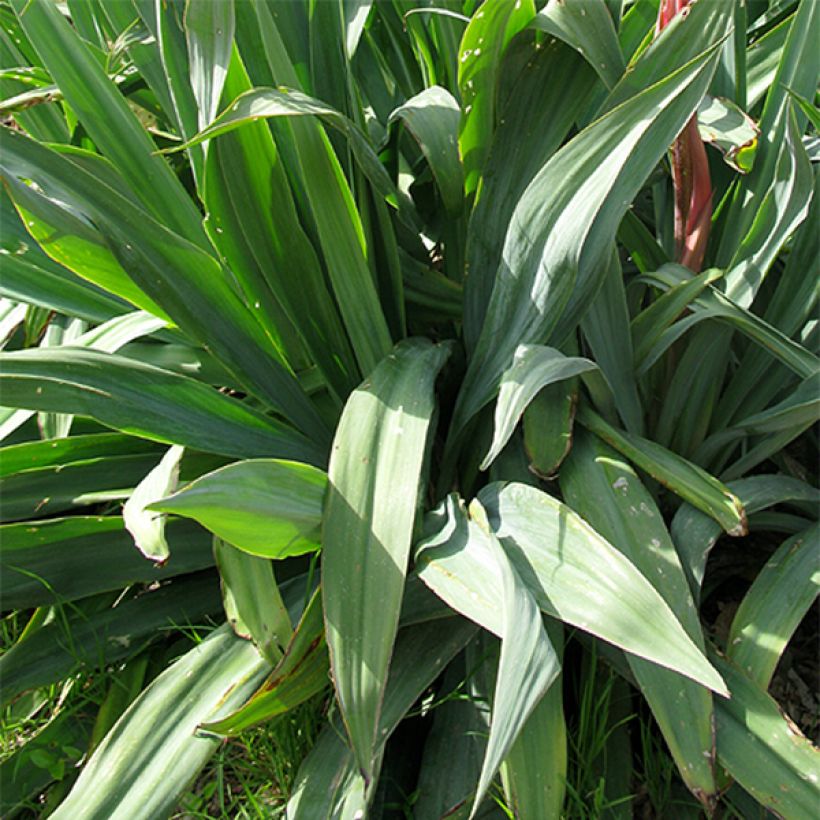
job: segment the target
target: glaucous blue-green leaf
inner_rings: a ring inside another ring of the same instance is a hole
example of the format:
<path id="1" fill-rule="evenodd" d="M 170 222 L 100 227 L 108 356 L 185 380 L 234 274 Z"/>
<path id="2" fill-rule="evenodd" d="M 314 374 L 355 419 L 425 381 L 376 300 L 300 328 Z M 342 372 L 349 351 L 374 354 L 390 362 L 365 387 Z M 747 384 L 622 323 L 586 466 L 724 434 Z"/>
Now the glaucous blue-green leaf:
<path id="1" fill-rule="evenodd" d="M 333 677 L 341 710 L 360 768 L 370 779 L 388 670 L 396 633 L 417 506 L 420 480 L 429 429 L 436 410 L 434 387 L 437 374 L 448 358 L 451 347 L 416 338 L 399 344 L 348 399 L 332 446 L 322 530 L 322 561 L 324 608 Z"/>
<path id="2" fill-rule="evenodd" d="M 452 218 L 458 216 L 462 207 L 464 187 L 464 175 L 458 151 L 458 130 L 461 113 L 457 100 L 444 88 L 433 86 L 412 97 L 391 113 L 388 124 L 401 120 L 418 143 L 436 180 L 446 210 Z"/>
<path id="3" fill-rule="evenodd" d="M 562 40 L 583 55 L 608 88 L 612 88 L 623 74 L 625 66 L 612 18 L 604 3 L 585 0 L 566 2 L 562 0 L 550 0 L 544 8 L 535 16 L 532 26 Z"/>
<path id="4" fill-rule="evenodd" d="M 785 541 L 772 556 L 757 576 L 742 601 L 734 617 L 727 641 L 727 655 L 755 682 L 763 689 L 767 689 L 779 660 L 789 640 L 820 592 L 820 567 L 819 563 L 820 529 L 817 524 Z"/>
<path id="5" fill-rule="evenodd" d="M 253 641 L 262 655 L 272 664 L 277 664 L 292 633 L 292 625 L 275 578 L 271 561 L 242 551 L 215 536 L 213 543 L 215 562 L 220 575 L 224 611 L 236 635 Z"/>
<path id="6" fill-rule="evenodd" d="M 736 536 L 747 534 L 746 514 L 740 500 L 720 481 L 695 464 L 653 441 L 616 429 L 586 406 L 579 407 L 578 421 L 630 460 L 633 464 L 646 472 L 680 497 L 712 516 L 728 534 Z"/>
<path id="7" fill-rule="evenodd" d="M 469 419 L 492 398 L 518 344 L 544 344 L 554 332 L 559 342 L 581 317 L 600 286 L 605 259 L 627 206 L 701 99 L 714 69 L 718 50 L 711 49 L 682 68 L 611 111 L 576 136 L 549 160 L 525 190 L 513 214 L 484 323 L 457 402 L 451 436 L 457 436 Z"/>
<path id="8" fill-rule="evenodd" d="M 481 469 L 486 470 L 495 459 L 509 440 L 524 411 L 532 400 L 544 387 L 597 368 L 596 364 L 588 359 L 566 356 L 554 348 L 536 345 L 521 345 L 516 349 L 511 367 L 502 374 L 499 395 L 496 403 L 493 438 L 490 449 L 481 464 Z"/>
<path id="9" fill-rule="evenodd" d="M 249 700 L 236 711 L 216 722 L 211 722 L 201 725 L 204 730 L 226 736 L 235 736 L 248 727 L 276 718 L 325 689 L 329 684 L 328 672 L 329 666 L 324 631 L 320 592 L 316 590 L 311 598 L 280 659 L 270 674 Z"/>
<path id="10" fill-rule="evenodd" d="M 470 505 L 471 533 L 468 543 L 483 538 L 487 550 L 495 560 L 495 570 L 501 578 L 502 622 L 502 643 L 493 698 L 489 737 L 470 817 L 474 817 L 499 767 L 511 749 L 531 714 L 560 671 L 560 663 L 545 630 L 539 607 L 489 528 L 483 509 L 477 500 Z"/>
<path id="11" fill-rule="evenodd" d="M 441 674 L 453 658 L 475 634 L 475 625 L 463 619 L 452 618 L 412 626 L 399 632 L 380 719 L 377 754 L 380 761 L 384 744 L 427 687 Z M 358 768 L 355 756 L 344 740 L 343 730 L 337 721 L 327 726 L 297 772 L 287 810 L 288 816 L 296 820 L 313 820 L 319 817 L 340 820 L 364 815 L 367 805 L 365 781 Z"/>
<path id="12" fill-rule="evenodd" d="M 664 599 L 696 646 L 705 652 L 704 638 L 686 575 L 659 510 L 637 474 L 621 456 L 587 431 L 578 431 L 571 451 L 561 468 L 560 485 L 565 501 L 638 568 Z M 669 670 L 628 655 L 627 659 L 643 695 L 647 699 L 685 783 L 705 806 L 712 805 L 717 791 L 714 769 L 715 753 L 713 731 L 714 716 L 711 691 Z M 679 720 L 681 713 L 689 717 L 684 723 Z"/>
<path id="13" fill-rule="evenodd" d="M 716 730 L 718 759 L 731 775 L 761 804 L 781 817 L 809 820 L 815 816 L 820 794 L 818 775 L 820 768 L 820 752 L 783 713 L 776 702 L 738 667 L 713 653 L 713 661 L 726 681 L 732 698 L 716 700 Z"/>
<path id="14" fill-rule="evenodd" d="M 690 582 L 696 602 L 699 598 L 708 556 L 721 534 L 720 524 L 690 504 L 683 504 L 676 513 L 671 523 L 671 534 Z M 793 477 L 784 475 L 756 475 L 730 482 L 728 486 L 741 501 L 748 515 L 780 503 L 803 502 L 816 506 L 820 501 L 820 491 L 805 482 Z"/>
<path id="15" fill-rule="evenodd" d="M 228 625 L 224 625 L 194 647 L 152 681 L 106 736 L 86 763 L 71 791 L 52 816 L 66 820 L 106 817 L 116 820 L 146 820 L 171 813 L 182 794 L 218 747 L 218 740 L 197 734 L 197 726 L 210 719 L 217 719 L 238 706 L 251 694 L 264 675 L 267 663 L 252 644 L 235 636 Z"/>
<path id="16" fill-rule="evenodd" d="M 541 491 L 525 485 L 495 483 L 481 491 L 479 497 L 488 514 L 490 525 L 541 606 L 547 613 L 594 633 L 638 656 L 680 673 L 721 694 L 726 692 L 723 682 L 688 635 L 668 605 L 635 566 L 567 507 Z M 589 599 L 578 600 L 578 590 L 588 589 L 596 598 L 592 607 Z M 617 616 L 607 601 L 617 602 Z M 557 592 L 564 580 L 567 592 Z"/>

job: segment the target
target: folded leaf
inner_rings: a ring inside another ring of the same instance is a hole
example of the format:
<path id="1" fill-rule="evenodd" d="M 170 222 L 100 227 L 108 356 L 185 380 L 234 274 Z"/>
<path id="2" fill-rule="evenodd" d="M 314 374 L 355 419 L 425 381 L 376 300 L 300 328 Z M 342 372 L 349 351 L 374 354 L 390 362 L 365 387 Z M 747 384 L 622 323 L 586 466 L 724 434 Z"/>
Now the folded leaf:
<path id="1" fill-rule="evenodd" d="M 123 507 L 123 519 L 125 527 L 131 534 L 139 551 L 146 557 L 161 564 L 168 560 L 170 553 L 164 533 L 165 525 L 165 516 L 155 514 L 147 509 L 151 503 L 165 495 L 176 487 L 178 479 L 180 462 L 184 453 L 184 448 L 174 444 L 166 453 L 159 462 L 137 486 Z"/>
<path id="2" fill-rule="evenodd" d="M 241 708 L 221 720 L 202 724 L 201 729 L 225 736 L 235 736 L 247 728 L 272 719 L 285 713 L 329 686 L 329 666 L 324 631 L 320 592 L 317 590 L 311 598 L 281 659 L 261 686 Z"/>
<path id="3" fill-rule="evenodd" d="M 584 358 L 566 356 L 554 348 L 532 345 L 521 345 L 516 350 L 512 365 L 502 374 L 498 399 L 496 404 L 493 439 L 490 449 L 479 467 L 485 471 L 506 445 L 526 408 L 540 390 L 549 385 L 597 368 L 596 363 Z"/>

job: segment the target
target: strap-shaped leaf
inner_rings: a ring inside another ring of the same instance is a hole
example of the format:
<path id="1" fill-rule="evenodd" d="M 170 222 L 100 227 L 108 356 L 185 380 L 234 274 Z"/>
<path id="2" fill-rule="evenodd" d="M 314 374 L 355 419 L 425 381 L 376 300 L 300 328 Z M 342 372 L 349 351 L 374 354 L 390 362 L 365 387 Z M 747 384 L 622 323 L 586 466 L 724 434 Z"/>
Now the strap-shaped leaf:
<path id="1" fill-rule="evenodd" d="M 114 162 L 148 211 L 190 240 L 203 248 L 207 242 L 196 207 L 166 162 L 155 154 L 155 147 L 136 115 L 108 77 L 94 55 L 55 6 L 43 0 L 17 0 L 13 4 L 23 28 L 37 47 L 50 74 L 99 149 Z"/>
<path id="2" fill-rule="evenodd" d="M 745 511 L 741 502 L 726 486 L 701 468 L 655 442 L 616 429 L 587 407 L 582 405 L 578 415 L 579 422 L 625 456 L 634 464 L 644 470 L 674 493 L 714 518 L 730 535 L 737 536 L 746 534 L 748 528 Z"/>
<path id="3" fill-rule="evenodd" d="M 720 526 L 715 520 L 688 503 L 679 508 L 671 523 L 671 533 L 692 589 L 696 601 L 699 601 L 708 555 L 722 533 Z M 820 491 L 806 483 L 790 476 L 780 475 L 760 475 L 730 482 L 727 486 L 741 501 L 748 515 L 780 503 L 792 501 L 807 502 L 816 506 L 820 501 Z"/>
<path id="4" fill-rule="evenodd" d="M 744 597 L 734 617 L 727 642 L 727 655 L 763 689 L 767 689 L 778 662 L 789 640 L 820 592 L 820 568 L 818 564 L 820 540 L 820 527 L 815 525 L 783 543 L 765 565 Z"/>
<path id="5" fill-rule="evenodd" d="M 234 34 L 234 0 L 210 0 L 205 3 L 192 2 L 186 5 L 183 23 L 185 31 L 188 50 L 190 82 L 198 108 L 198 120 L 200 129 L 211 122 L 217 113 L 223 84 L 228 70 Z"/>
<path id="6" fill-rule="evenodd" d="M 717 748 L 719 761 L 740 784 L 764 806 L 782 817 L 810 820 L 815 817 L 820 794 L 818 775 L 820 768 L 820 752 L 782 712 L 776 702 L 734 664 L 724 660 L 714 653 L 713 662 L 724 677 L 732 695 L 730 699 L 718 699 L 716 703 Z"/>
<path id="7" fill-rule="evenodd" d="M 202 724 L 203 729 L 220 735 L 234 736 L 247 728 L 272 719 L 285 713 L 329 686 L 327 646 L 324 637 L 324 626 L 320 591 L 316 590 L 310 600 L 294 632 L 280 661 L 255 694 L 239 709 L 218 721 Z"/>
<path id="8" fill-rule="evenodd" d="M 460 114 L 458 102 L 447 90 L 438 86 L 433 86 L 412 97 L 391 113 L 388 124 L 401 120 L 418 143 L 437 182 L 445 208 L 451 217 L 458 217 L 463 202 L 464 174 L 459 156 L 457 143 Z"/>
<path id="9" fill-rule="evenodd" d="M 32 441 L 6 447 L 0 449 L 0 477 L 6 477 L 25 470 L 40 469 L 107 457 L 149 454 L 159 452 L 157 445 L 146 440 L 114 433 L 100 433 L 85 435 L 76 435 L 57 441 Z"/>
<path id="10" fill-rule="evenodd" d="M 532 23 L 534 27 L 566 42 L 583 55 L 608 88 L 612 88 L 622 76 L 625 67 L 612 17 L 604 2 L 563 2 L 559 0 L 551 0 L 537 15 Z"/>
<path id="11" fill-rule="evenodd" d="M 123 357 L 89 350 L 57 348 L 0 354 L 3 403 L 8 406 L 89 416 L 110 427 L 170 444 L 181 444 L 196 449 L 240 457 L 264 454 L 301 459 L 318 464 L 324 461 L 324 452 L 294 430 L 195 380 Z"/>
<path id="12" fill-rule="evenodd" d="M 629 315 L 623 275 L 617 249 L 613 244 L 603 283 L 581 324 L 583 333 L 589 344 L 594 359 L 612 390 L 612 399 L 625 428 L 639 435 L 643 432 L 643 410 L 638 393 L 631 336 L 629 329 Z"/>
<path id="13" fill-rule="evenodd" d="M 173 559 L 162 568 L 145 559 L 134 547 L 132 538 L 124 528 L 122 518 L 115 516 L 72 516 L 0 526 L 0 594 L 6 607 L 24 609 L 45 604 L 52 604 L 122 588 L 134 582 L 152 582 L 210 567 L 213 563 L 209 536 L 192 522 L 170 522 L 166 533 L 173 550 Z"/>
<path id="14" fill-rule="evenodd" d="M 426 528 L 433 529 L 439 521 L 444 526 L 418 545 L 415 562 L 420 565 L 419 576 L 456 609 L 498 635 L 502 641 L 497 671 L 489 736 L 470 816 L 475 815 L 499 766 L 510 751 L 530 715 L 559 672 L 560 664 L 545 631 L 541 614 L 535 601 L 493 534 L 489 532 L 484 511 L 477 500 L 470 505 L 470 520 L 453 495 L 447 501 L 442 515 L 432 516 Z M 483 564 L 485 571 L 495 584 L 487 592 L 494 597 L 497 608 L 465 605 L 458 593 L 442 592 L 434 563 L 441 546 L 451 534 L 460 533 L 463 549 L 459 557 L 467 565 L 471 563 Z"/>
<path id="15" fill-rule="evenodd" d="M 516 77 L 506 103 L 499 113 L 491 147 L 485 165 L 481 194 L 470 217 L 466 248 L 467 270 L 464 295 L 464 339 L 469 352 L 475 348 L 487 308 L 502 254 L 505 234 L 517 202 L 535 175 L 555 151 L 559 148 L 583 110 L 587 98 L 596 81 L 596 76 L 579 54 L 557 40 L 534 44 L 521 39 L 513 40 L 510 49 L 510 62 L 522 52 L 530 57 L 525 69 Z"/>
<path id="16" fill-rule="evenodd" d="M 567 776 L 567 728 L 564 715 L 562 678 L 560 674 L 543 696 L 524 725 L 501 767 L 501 776 L 506 796 L 515 815 L 521 817 L 558 817 L 563 810 Z M 546 618 L 545 629 L 560 661 L 562 659 L 564 638 L 562 625 Z"/>
<path id="17" fill-rule="evenodd" d="M 380 758 L 385 743 L 422 693 L 439 675 L 475 634 L 475 625 L 463 619 L 451 618 L 446 620 L 417 625 L 401 630 L 397 642 L 380 721 L 377 753 Z M 365 783 L 358 769 L 356 758 L 343 739 L 343 733 L 338 725 L 331 724 L 326 728 L 298 771 L 286 815 L 294 820 L 314 820 L 318 818 L 355 818 L 357 812 L 366 812 Z"/>
<path id="18" fill-rule="evenodd" d="M 588 432 L 580 431 L 576 436 L 572 449 L 561 470 L 560 483 L 565 501 L 638 568 L 661 595 L 695 644 L 703 651 L 705 647 L 703 635 L 686 576 L 660 512 L 636 473 L 618 454 Z M 693 793 L 707 806 L 714 800 L 717 790 L 714 771 L 713 705 L 711 692 L 690 680 L 671 671 L 627 655 L 630 666 L 667 742 L 683 779 Z M 681 724 L 680 713 L 687 713 L 688 719 Z"/>
<path id="19" fill-rule="evenodd" d="M 502 617 L 502 641 L 493 701 L 489 738 L 470 817 L 474 817 L 498 768 L 511 749 L 531 714 L 560 671 L 560 663 L 545 630 L 538 606 L 505 552 L 489 529 L 480 504 L 475 500 L 470 508 L 472 530 L 470 540 L 483 539 L 495 560 L 496 570 L 501 579 Z"/>
<path id="20" fill-rule="evenodd" d="M 292 633 L 292 624 L 274 575 L 272 561 L 244 553 L 216 536 L 213 540 L 214 556 L 221 580 L 223 604 L 228 621 L 237 635 L 252 640 L 259 650 L 271 664 L 276 664 L 282 657 L 283 649 Z"/>
<path id="21" fill-rule="evenodd" d="M 592 124 L 556 153 L 535 177 L 517 204 L 505 239 L 505 247 L 482 330 L 457 402 L 452 435 L 458 435 L 467 421 L 492 398 L 518 344 L 545 343 L 553 332 L 559 341 L 575 326 L 600 286 L 605 259 L 627 206 L 699 102 L 714 70 L 718 52 L 714 47 L 670 76 L 633 97 Z"/>
<path id="22" fill-rule="evenodd" d="M 387 673 L 398 623 L 428 430 L 435 411 L 434 382 L 449 353 L 449 345 L 435 345 L 425 340 L 409 340 L 398 345 L 347 401 L 334 441 L 329 469 L 329 485 L 322 528 L 324 609 L 334 682 L 342 713 L 359 765 L 366 776 L 370 778 Z"/>
<path id="23" fill-rule="evenodd" d="M 248 391 L 257 395 L 319 441 L 327 437 L 326 425 L 300 387 L 288 365 L 284 363 L 270 337 L 256 321 L 231 279 L 231 275 L 213 255 L 174 232 L 94 175 L 64 157 L 17 132 L 0 128 L 1 164 L 5 173 L 35 180 L 51 195 L 63 198 L 92 218 L 117 260 L 144 292 L 158 304 L 190 338 L 198 341 L 215 353 Z"/>
<path id="24" fill-rule="evenodd" d="M 721 694 L 727 693 L 723 682 L 688 635 L 666 602 L 633 564 L 571 510 L 547 494 L 527 485 L 495 483 L 482 490 L 478 497 L 488 514 L 490 525 L 543 610 L 619 646 L 627 651 L 691 678 Z"/>
<path id="25" fill-rule="evenodd" d="M 203 476 L 173 495 L 153 503 L 150 509 L 192 518 L 232 545 L 254 555 L 278 559 L 315 551 L 319 548 L 319 538 L 327 476 L 323 471 L 302 463 L 272 459 L 254 459 L 232 464 Z"/>
<path id="26" fill-rule="evenodd" d="M 237 706 L 252 692 L 264 674 L 267 664 L 251 643 L 237 638 L 225 624 L 184 655 L 150 684 L 105 737 L 85 766 L 71 791 L 52 816 L 64 820 L 82 820 L 105 817 L 115 820 L 146 820 L 171 813 L 180 796 L 217 748 L 218 740 L 197 735 L 197 726 L 210 718 L 221 716 Z"/>
<path id="27" fill-rule="evenodd" d="M 481 469 L 486 470 L 506 445 L 526 408 L 541 389 L 549 385 L 597 368 L 596 363 L 584 358 L 566 356 L 554 348 L 535 345 L 521 345 L 516 349 L 512 365 L 502 374 L 499 395 L 495 409 L 493 440 L 490 449 L 481 464 Z"/>
<path id="28" fill-rule="evenodd" d="M 462 100 L 463 110 L 459 132 L 459 149 L 465 169 L 465 191 L 468 196 L 474 196 L 479 186 L 495 123 L 495 104 L 497 81 L 502 55 L 510 40 L 530 22 L 535 14 L 534 0 L 498 0 L 498 2 L 479 8 L 474 14 L 463 34 L 459 48 L 458 67 L 458 84 Z"/>

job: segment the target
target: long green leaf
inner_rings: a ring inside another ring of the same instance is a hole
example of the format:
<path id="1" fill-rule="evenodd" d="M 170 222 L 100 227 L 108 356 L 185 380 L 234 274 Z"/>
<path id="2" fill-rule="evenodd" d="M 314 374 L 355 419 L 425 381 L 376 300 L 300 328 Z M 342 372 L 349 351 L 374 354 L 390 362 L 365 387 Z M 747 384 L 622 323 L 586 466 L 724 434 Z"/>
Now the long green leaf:
<path id="1" fill-rule="evenodd" d="M 229 64 L 234 33 L 234 0 L 210 0 L 205 3 L 187 2 L 183 21 L 188 49 L 190 80 L 194 96 L 197 102 L 199 127 L 203 127 L 212 121 L 216 114 Z"/>
<path id="2" fill-rule="evenodd" d="M 517 424 L 528 405 L 544 387 L 594 369 L 598 366 L 590 360 L 578 357 L 567 357 L 554 348 L 534 345 L 521 345 L 516 349 L 511 367 L 502 374 L 499 395 L 495 409 L 493 441 L 487 454 L 481 464 L 481 469 L 486 470 L 508 442 Z"/>
<path id="3" fill-rule="evenodd" d="M 323 599 L 329 649 L 337 695 L 359 765 L 367 778 L 371 777 L 378 725 L 401 604 L 429 426 L 435 411 L 434 382 L 450 351 L 449 345 L 436 346 L 425 340 L 409 340 L 398 345 L 347 402 L 334 440 L 329 469 L 329 483 L 322 528 Z"/>
<path id="4" fill-rule="evenodd" d="M 63 197 L 92 218 L 121 265 L 148 296 L 157 301 L 186 334 L 211 349 L 236 375 L 249 392 L 258 394 L 272 407 L 279 409 L 318 441 L 326 438 L 326 426 L 263 329 L 255 320 L 250 309 L 237 292 L 227 272 L 214 256 L 152 219 L 150 215 L 86 170 L 18 133 L 2 127 L 0 131 L 0 143 L 3 149 L 0 164 L 16 176 L 34 179 L 51 194 Z"/>
<path id="5" fill-rule="evenodd" d="M 578 421 L 635 464 L 676 494 L 714 518 L 728 534 L 736 536 L 747 534 L 746 514 L 740 500 L 723 484 L 701 468 L 654 442 L 616 429 L 610 425 L 586 406 L 579 408 Z"/>
<path id="6" fill-rule="evenodd" d="M 91 225 L 28 186 L 11 178 L 5 178 L 6 192 L 12 200 L 29 232 L 44 252 L 52 259 L 98 287 L 159 317 L 168 318 L 157 304 L 143 293 L 127 275 L 107 246 L 103 237 Z"/>
<path id="7" fill-rule="evenodd" d="M 476 500 L 470 507 L 471 516 L 480 523 L 471 534 L 471 541 L 483 537 L 496 562 L 496 568 L 502 579 L 502 622 L 503 636 L 494 695 L 489 738 L 470 817 L 474 817 L 501 763 L 507 755 L 537 704 L 558 675 L 560 663 L 544 628 L 541 614 L 535 601 L 495 537 L 490 532 L 480 504 Z"/>
<path id="8" fill-rule="evenodd" d="M 267 122 L 249 122 L 210 142 L 203 187 L 203 195 L 208 213 L 205 224 L 213 242 L 228 262 L 256 309 L 256 314 L 267 326 L 274 325 L 287 351 L 291 346 L 285 333 L 297 334 L 340 402 L 357 383 L 356 362 L 316 253 L 300 223 L 287 175 L 288 159 L 275 141 Z M 250 80 L 238 54 L 234 53 L 224 92 L 226 99 L 232 100 L 250 89 Z M 268 169 L 263 175 L 258 172 L 262 165 Z"/>
<path id="9" fill-rule="evenodd" d="M 525 67 L 509 80 L 511 87 L 506 103 L 500 111 L 482 182 L 482 193 L 470 217 L 466 246 L 467 276 L 465 281 L 464 334 L 468 350 L 474 350 L 479 335 L 502 256 L 505 234 L 514 210 L 522 194 L 539 170 L 560 146 L 582 111 L 588 95 L 596 80 L 595 75 L 578 53 L 556 40 L 535 44 L 520 38 L 511 42 L 508 60 L 526 58 Z"/>
<path id="10" fill-rule="evenodd" d="M 522 343 L 545 343 L 553 332 L 559 342 L 579 320 L 601 284 L 602 264 L 628 204 L 698 103 L 714 70 L 718 51 L 711 49 L 672 75 L 635 96 L 588 127 L 551 158 L 528 187 L 517 206 L 508 230 L 503 256 L 481 334 L 463 384 L 453 420 L 453 436 L 493 397 L 501 373 L 508 367 L 515 348 Z"/>
<path id="11" fill-rule="evenodd" d="M 818 564 L 818 549 L 820 529 L 815 525 L 807 530 L 785 541 L 768 561 L 744 597 L 734 617 L 727 642 L 727 655 L 756 683 L 763 689 L 767 689 L 781 655 L 793 633 L 820 592 L 820 568 Z"/>
<path id="12" fill-rule="evenodd" d="M 544 612 L 576 626 L 645 659 L 677 671 L 723 694 L 726 688 L 657 591 L 632 563 L 566 506 L 537 489 L 520 484 L 493 483 L 481 491 L 478 497 L 489 517 L 489 522 L 517 571 Z M 427 538 L 416 547 L 419 576 L 450 606 L 496 634 L 502 634 L 500 591 L 490 556 L 486 554 L 481 539 L 472 539 L 466 516 L 451 500 L 428 521 Z"/>
<path id="13" fill-rule="evenodd" d="M 497 78 L 502 55 L 512 37 L 527 26 L 535 14 L 534 0 L 499 0 L 497 2 L 478 9 L 465 30 L 459 47 L 458 82 L 463 108 L 459 137 L 459 149 L 465 169 L 465 191 L 468 196 L 475 196 L 483 171 L 484 162 L 489 150 L 495 119 L 495 102 Z"/>
<path id="14" fill-rule="evenodd" d="M 264 454 L 281 457 L 290 457 L 321 465 L 325 459 L 324 452 L 294 430 L 192 379 L 115 355 L 80 349 L 24 351 L 0 354 L 3 370 L 0 376 L 4 404 L 13 407 L 87 415 L 110 427 L 170 444 L 180 444 L 205 451 L 240 457 Z"/>
<path id="15" fill-rule="evenodd" d="M 0 495 L 2 502 L 0 513 L 3 522 L 49 516 L 75 507 L 127 498 L 131 491 L 155 465 L 160 454 L 149 450 L 151 443 L 145 441 L 147 452 L 131 455 L 108 455 L 103 453 L 98 456 L 74 462 L 57 463 L 48 466 L 23 470 L 0 478 Z M 15 449 L 36 447 L 37 443 L 18 445 L 0 450 L 0 460 L 5 459 L 8 452 L 15 459 Z M 46 444 L 69 442 L 73 437 L 48 440 Z M 102 438 L 109 438 L 105 433 Z"/>
<path id="16" fill-rule="evenodd" d="M 195 205 L 163 159 L 154 155 L 155 148 L 142 125 L 88 48 L 53 4 L 44 0 L 16 0 L 13 4 L 24 30 L 36 45 L 49 72 L 98 147 L 115 163 L 148 211 L 202 248 L 206 241 Z"/>
<path id="17" fill-rule="evenodd" d="M 270 558 L 283 558 L 315 551 L 319 548 L 322 507 L 327 485 L 327 476 L 323 471 L 302 463 L 269 459 L 252 459 L 227 466 L 201 477 L 175 494 L 151 504 L 151 509 L 192 518 L 235 547 L 255 555 Z"/>
<path id="18" fill-rule="evenodd" d="M 717 749 L 719 761 L 740 784 L 762 805 L 781 816 L 801 820 L 810 820 L 815 816 L 820 794 L 817 775 L 820 768 L 820 752 L 783 714 L 776 702 L 734 665 L 714 654 L 713 661 L 728 683 L 732 698 L 716 702 Z"/>
<path id="19" fill-rule="evenodd" d="M 475 626 L 462 619 L 449 619 L 410 627 L 399 633 L 384 700 L 378 735 L 380 755 L 384 744 L 424 690 L 437 678 L 457 653 L 461 651 L 475 633 Z M 315 820 L 319 818 L 354 818 L 357 811 L 366 812 L 365 782 L 357 768 L 356 758 L 344 742 L 341 727 L 331 724 L 326 728 L 298 771 L 287 809 L 288 816 L 296 820 Z"/>
<path id="20" fill-rule="evenodd" d="M 516 741 L 502 765 L 501 774 L 506 796 L 515 815 L 521 817 L 559 817 L 564 805 L 567 774 L 567 729 L 564 715 L 562 678 L 560 674 L 541 699 L 522 728 Z M 548 618 L 545 624 L 548 636 L 560 660 L 563 650 L 563 627 Z"/>
<path id="21" fill-rule="evenodd" d="M 434 86 L 421 92 L 404 103 L 391 113 L 388 124 L 401 120 L 419 145 L 437 182 L 445 209 L 451 217 L 457 217 L 461 212 L 464 188 L 464 174 L 459 156 L 457 143 L 460 109 L 457 101 L 447 90 L 438 86 Z"/>
<path id="22" fill-rule="evenodd" d="M 671 534 L 690 582 L 695 599 L 699 599 L 709 553 L 716 543 L 721 534 L 720 524 L 688 503 L 679 508 L 671 523 Z M 730 482 L 728 486 L 734 495 L 738 497 L 749 515 L 777 504 L 787 502 L 807 502 L 816 506 L 820 501 L 820 491 L 804 482 L 790 476 L 778 475 L 759 475 Z"/>
<path id="23" fill-rule="evenodd" d="M 207 731 L 226 736 L 235 736 L 248 727 L 276 718 L 325 689 L 329 685 L 328 674 L 329 666 L 326 643 L 324 637 L 324 626 L 320 592 L 316 590 L 304 612 L 280 661 L 261 686 L 241 708 L 218 721 L 203 724 L 202 728 Z"/>
<path id="24" fill-rule="evenodd" d="M 98 433 L 100 434 L 77 435 L 54 442 L 36 441 L 0 448 L 0 477 L 6 477 L 25 470 L 37 469 L 100 458 L 133 455 L 158 452 L 158 448 L 154 443 L 138 438 L 112 433 Z"/>
<path id="25" fill-rule="evenodd" d="M 210 567 L 213 563 L 208 536 L 190 522 L 171 523 L 167 531 L 174 558 L 161 568 L 144 559 L 134 548 L 132 539 L 124 528 L 122 518 L 115 516 L 72 516 L 0 526 L 0 590 L 5 607 L 22 609 L 84 597 L 100 592 L 120 589 L 134 582 L 152 582 Z"/>
<path id="26" fill-rule="evenodd" d="M 52 816 L 59 820 L 108 817 L 114 820 L 147 820 L 171 813 L 180 796 L 217 748 L 218 740 L 196 735 L 198 724 L 228 712 L 247 697 L 262 678 L 267 664 L 250 643 L 235 637 L 226 624 L 188 652 L 152 682 L 120 719 L 94 752 L 71 791 Z"/>
<path id="27" fill-rule="evenodd" d="M 583 55 L 608 88 L 612 88 L 622 76 L 625 67 L 612 18 L 604 3 L 586 1 L 565 3 L 560 0 L 552 0 L 536 15 L 533 22 L 534 27 L 566 42 Z"/>
<path id="28" fill-rule="evenodd" d="M 577 434 L 570 454 L 561 469 L 560 484 L 565 501 L 638 568 L 661 595 L 698 648 L 705 651 L 704 638 L 687 579 L 671 538 L 658 509 L 637 475 L 619 455 L 589 433 Z M 714 770 L 713 706 L 711 693 L 706 689 L 671 671 L 629 656 L 630 666 L 667 742 L 685 783 L 705 806 L 712 805 L 717 791 Z M 683 712 L 689 718 L 682 724 L 678 717 Z"/>

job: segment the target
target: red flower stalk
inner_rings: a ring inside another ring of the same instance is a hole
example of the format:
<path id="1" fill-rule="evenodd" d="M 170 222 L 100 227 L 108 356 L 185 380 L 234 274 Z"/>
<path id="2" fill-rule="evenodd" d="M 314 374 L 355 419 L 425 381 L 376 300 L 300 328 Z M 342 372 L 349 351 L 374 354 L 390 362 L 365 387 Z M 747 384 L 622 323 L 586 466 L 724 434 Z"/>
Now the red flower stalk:
<path id="1" fill-rule="evenodd" d="M 680 263 L 698 273 L 703 262 L 712 217 L 712 191 L 706 150 L 698 133 L 696 114 L 688 123 L 671 147 L 671 163 L 675 201 L 674 229 L 676 248 L 676 257 Z M 690 4 L 691 0 L 661 0 L 656 28 L 656 35 L 680 12 Z"/>

